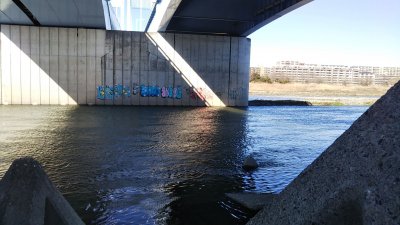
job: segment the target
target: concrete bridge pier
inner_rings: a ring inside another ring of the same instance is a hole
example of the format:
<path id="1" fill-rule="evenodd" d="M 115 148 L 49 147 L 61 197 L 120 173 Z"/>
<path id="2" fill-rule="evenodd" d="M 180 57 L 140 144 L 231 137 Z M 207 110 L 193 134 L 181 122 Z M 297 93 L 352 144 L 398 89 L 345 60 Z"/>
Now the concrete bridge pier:
<path id="1" fill-rule="evenodd" d="M 11 25 L 1 25 L 0 48 L 0 104 L 32 105 L 136 105 L 205 106 L 247 106 L 248 92 L 250 52 L 250 39 L 242 37 L 169 33 L 153 33 L 118 31 L 109 31 L 98 29 L 43 27 Z"/>
<path id="2" fill-rule="evenodd" d="M 39 163 L 31 158 L 22 158 L 14 161 L 0 182 L 0 224 L 5 225 L 36 225 L 40 224 L 47 225 L 85 225 L 62 195 L 54 186 L 45 173 Z"/>

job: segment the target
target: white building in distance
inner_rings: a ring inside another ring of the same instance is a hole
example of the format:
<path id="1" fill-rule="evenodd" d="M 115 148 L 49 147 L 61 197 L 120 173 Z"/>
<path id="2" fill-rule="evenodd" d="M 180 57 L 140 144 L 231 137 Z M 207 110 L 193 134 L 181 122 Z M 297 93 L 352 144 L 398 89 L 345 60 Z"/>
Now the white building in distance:
<path id="1" fill-rule="evenodd" d="M 258 73 L 262 78 L 267 76 L 274 80 L 280 79 L 289 80 L 290 82 L 311 83 L 320 83 L 343 84 L 359 84 L 363 85 L 378 84 L 393 84 L 400 79 L 400 67 L 383 67 L 361 66 L 328 65 L 308 64 L 297 61 L 278 61 L 275 66 L 269 67 L 251 67 L 251 73 Z"/>

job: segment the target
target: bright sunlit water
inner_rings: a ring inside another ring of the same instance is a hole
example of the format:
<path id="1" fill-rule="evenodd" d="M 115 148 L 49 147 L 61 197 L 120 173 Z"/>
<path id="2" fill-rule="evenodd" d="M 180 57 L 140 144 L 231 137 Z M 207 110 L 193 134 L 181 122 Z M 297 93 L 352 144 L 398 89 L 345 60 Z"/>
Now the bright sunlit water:
<path id="1" fill-rule="evenodd" d="M 232 108 L 188 108 L 166 107 L 62 107 L 0 106 L 0 178 L 14 159 L 24 156 L 32 156 L 42 164 L 51 179 L 87 224 L 183 224 L 187 225 L 204 224 L 244 224 L 253 214 L 225 198 L 223 193 L 247 191 L 251 192 L 278 193 L 287 185 L 363 113 L 368 107 L 252 107 L 240 109 Z M 242 171 L 241 164 L 245 156 L 251 154 L 260 163 L 260 168 L 253 172 Z"/>

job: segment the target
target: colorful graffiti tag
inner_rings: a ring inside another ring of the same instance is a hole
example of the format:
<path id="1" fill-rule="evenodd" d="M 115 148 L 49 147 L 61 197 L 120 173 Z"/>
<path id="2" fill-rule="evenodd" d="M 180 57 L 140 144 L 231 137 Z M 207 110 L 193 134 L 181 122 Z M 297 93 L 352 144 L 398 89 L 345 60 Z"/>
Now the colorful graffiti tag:
<path id="1" fill-rule="evenodd" d="M 140 88 L 140 93 L 142 97 L 157 97 L 170 98 L 181 99 L 182 97 L 182 88 L 179 86 L 174 88 L 172 87 L 164 87 L 160 88 L 159 86 L 149 86 L 141 85 Z"/>
<path id="2" fill-rule="evenodd" d="M 105 86 L 97 86 L 97 98 L 101 100 L 109 100 L 118 98 L 122 96 L 131 97 L 131 94 L 136 95 L 140 94 L 141 97 L 158 97 L 169 98 L 182 99 L 182 88 L 179 86 L 174 88 L 172 87 L 164 87 L 160 88 L 159 86 L 150 86 L 133 84 L 132 91 L 128 86 L 124 86 L 120 84 L 111 87 L 107 85 Z"/>
<path id="3" fill-rule="evenodd" d="M 130 86 L 124 86 L 120 84 L 113 86 L 107 86 L 109 85 L 103 86 L 98 86 L 97 89 L 97 98 L 103 100 L 109 100 L 114 98 L 118 98 L 122 96 L 130 97 L 131 95 L 131 91 L 129 87 Z"/>

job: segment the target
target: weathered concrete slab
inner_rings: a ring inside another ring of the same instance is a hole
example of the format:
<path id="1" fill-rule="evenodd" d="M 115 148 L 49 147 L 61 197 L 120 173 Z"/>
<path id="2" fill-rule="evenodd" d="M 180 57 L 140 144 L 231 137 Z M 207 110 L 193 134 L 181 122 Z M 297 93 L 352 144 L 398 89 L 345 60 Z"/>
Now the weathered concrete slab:
<path id="1" fill-rule="evenodd" d="M 69 103 L 68 86 L 68 29 L 66 28 L 59 28 L 59 40 L 58 38 L 59 46 L 58 67 L 59 83 L 58 81 L 59 87 L 59 104 L 63 105 L 67 105 Z M 32 74 L 32 78 L 33 80 L 33 76 Z"/>
<path id="2" fill-rule="evenodd" d="M 106 53 L 105 43 L 106 37 L 106 32 L 103 30 L 96 30 L 96 44 L 95 55 L 96 53 L 95 62 L 95 84 L 97 89 L 100 86 L 104 86 L 105 84 L 104 77 L 105 75 L 103 70 L 105 69 L 105 65 L 104 56 Z M 105 101 L 102 99 L 96 97 L 96 105 L 104 105 Z M 98 91 L 96 91 L 96 94 L 98 94 Z"/>
<path id="3" fill-rule="evenodd" d="M 31 73 L 30 66 L 31 62 L 30 55 L 30 28 L 27 26 L 21 26 L 21 65 L 25 66 L 21 66 L 21 91 L 22 89 L 21 104 L 27 105 L 31 104 Z"/>
<path id="4" fill-rule="evenodd" d="M 1 44 L 0 42 L 1 48 L 1 58 L 2 62 L 1 69 L 1 74 L 2 94 L 1 92 L 2 98 L 2 104 L 3 104 L 7 105 L 12 103 L 12 95 L 11 62 L 11 42 L 10 38 L 11 34 L 10 27 L 9 25 L 1 25 Z"/>
<path id="5" fill-rule="evenodd" d="M 67 90 L 69 98 L 68 103 L 70 105 L 75 105 L 77 104 L 78 94 L 78 59 L 77 55 L 78 49 L 78 41 L 77 32 L 78 32 L 76 28 L 68 28 L 68 92 Z"/>
<path id="6" fill-rule="evenodd" d="M 50 29 L 50 59 L 49 63 L 50 89 L 50 104 L 54 105 L 58 105 L 59 103 L 59 72 L 58 74 L 59 68 L 59 62 L 58 58 L 59 54 L 59 33 L 58 28 L 52 28 L 54 29 Z"/>
<path id="7" fill-rule="evenodd" d="M 50 101 L 50 79 L 49 74 L 50 64 L 50 59 L 49 57 L 50 53 L 49 42 L 50 44 L 49 29 L 48 27 L 40 27 L 39 30 L 39 52 L 40 50 L 39 60 L 38 64 L 40 68 L 39 76 L 40 82 L 40 104 L 43 105 L 49 105 Z"/>
<path id="8" fill-rule="evenodd" d="M 272 202 L 272 201 L 276 195 L 275 194 L 267 193 L 226 193 L 225 195 L 236 202 L 249 209 L 257 211 L 261 209 L 266 205 Z"/>
<path id="9" fill-rule="evenodd" d="M 87 43 L 86 47 L 87 59 L 87 94 L 87 104 L 90 105 L 94 105 L 96 101 L 96 92 L 97 88 L 96 83 L 96 30 L 87 30 Z"/>
<path id="10" fill-rule="evenodd" d="M 5 225 L 36 225 L 41 224 L 48 225 L 52 224 L 63 225 L 82 225 L 84 224 L 69 204 L 58 190 L 54 186 L 47 176 L 38 162 L 31 158 L 22 158 L 14 161 L 0 182 L 0 224 Z"/>
<path id="11" fill-rule="evenodd" d="M 10 33 L 11 33 L 10 37 L 11 43 L 11 55 L 10 53 L 11 61 L 11 82 L 12 86 L 11 87 L 12 95 L 11 100 L 11 104 L 21 104 L 22 101 L 21 96 L 22 95 L 21 91 L 21 42 L 20 27 L 18 26 L 11 26 Z"/>
<path id="12" fill-rule="evenodd" d="M 353 224 L 400 224 L 400 97 L 400 81 L 371 107 L 319 157 L 309 166 L 270 203 L 252 219 L 248 223 L 249 225 L 272 224 Z"/>
<path id="13" fill-rule="evenodd" d="M 148 33 L 96 30 L 80 28 L 34 27 L 10 25 L 1 25 L 0 84 L 0 104 L 86 105 L 159 105 L 192 106 L 247 106 L 248 59 L 241 59 L 249 56 L 250 41 L 242 37 L 165 33 Z M 144 92 L 148 89 L 156 92 L 149 95 Z M 238 104 L 239 100 L 246 102 Z"/>
<path id="14" fill-rule="evenodd" d="M 77 51 L 78 55 L 77 60 L 77 79 L 78 83 L 77 90 L 77 103 L 81 105 L 86 104 L 87 104 L 87 54 L 88 56 L 87 49 L 87 29 L 83 29 L 79 28 L 78 31 L 77 45 L 78 45 Z"/>

